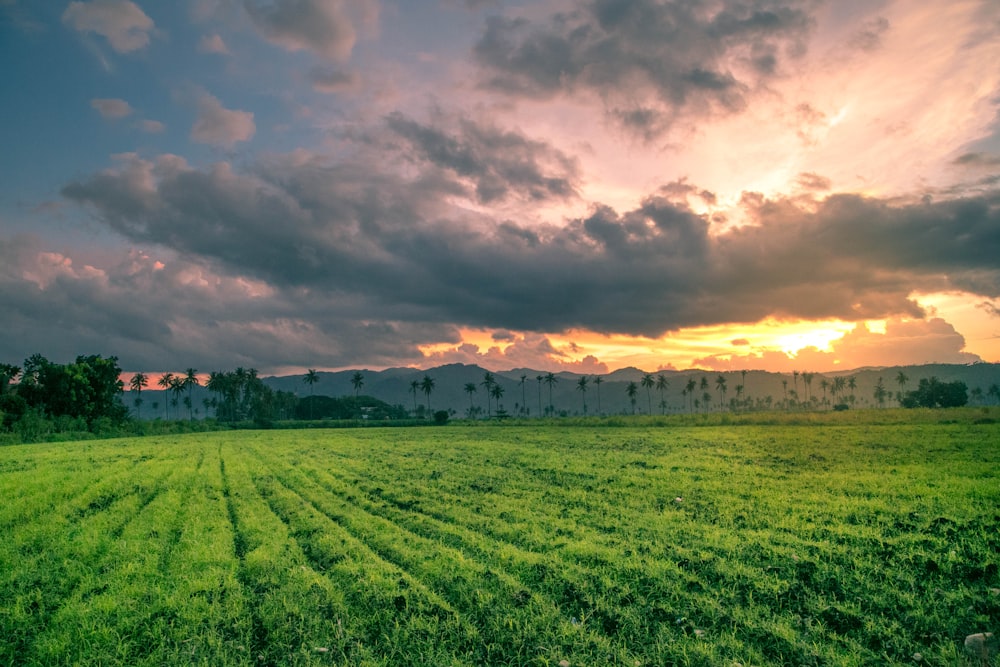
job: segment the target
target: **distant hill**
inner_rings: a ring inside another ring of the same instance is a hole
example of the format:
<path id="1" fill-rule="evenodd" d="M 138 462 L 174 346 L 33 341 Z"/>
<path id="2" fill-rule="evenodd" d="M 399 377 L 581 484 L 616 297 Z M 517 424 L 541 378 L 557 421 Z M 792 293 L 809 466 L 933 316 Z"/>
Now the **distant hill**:
<path id="1" fill-rule="evenodd" d="M 770 399 L 770 406 L 779 407 L 785 401 L 832 400 L 832 384 L 842 376 L 846 385 L 853 377 L 855 385 L 853 392 L 845 386 L 844 401 L 853 393 L 855 407 L 875 407 L 874 390 L 880 377 L 889 395 L 885 406 L 896 406 L 896 392 L 916 389 L 920 379 L 934 376 L 945 382 L 964 381 L 971 392 L 977 389 L 981 392 L 980 404 L 992 404 L 997 400 L 987 392 L 992 385 L 1000 385 L 1000 364 L 977 363 L 969 365 L 933 364 L 917 366 L 870 368 L 814 374 L 808 385 L 803 375 L 762 371 L 735 371 L 723 372 L 702 370 L 662 371 L 653 373 L 654 377 L 663 375 L 670 385 L 663 395 L 667 414 L 689 411 L 696 399 L 699 410 L 718 409 L 723 397 L 717 379 L 721 376 L 725 383 L 725 403 L 737 396 L 737 386 L 745 383 L 742 395 L 760 406 Z M 261 378 L 269 387 L 305 397 L 311 395 L 336 397 L 355 394 L 351 378 L 359 371 L 365 380 L 359 393 L 412 410 L 415 404 L 427 406 L 427 396 L 420 390 L 414 395 L 410 386 L 428 376 L 435 380 L 430 399 L 431 410 L 447 409 L 462 417 L 470 405 L 470 395 L 464 391 L 467 383 L 476 384 L 477 391 L 471 395 L 472 404 L 486 412 L 485 369 L 475 365 L 451 364 L 428 369 L 394 368 L 378 371 L 363 369 L 318 373 L 319 381 L 311 387 L 303 382 L 304 374 Z M 598 388 L 589 374 L 585 397 L 577 385 L 582 374 L 567 372 L 556 373 L 557 382 L 552 385 L 552 402 L 557 413 L 583 414 L 583 403 L 586 398 L 588 414 L 596 414 L 600 394 L 600 412 L 604 414 L 632 413 L 632 406 L 626 394 L 628 382 L 640 383 L 646 372 L 636 368 L 624 368 L 601 376 L 602 382 Z M 548 372 L 521 368 L 492 373 L 504 391 L 500 404 L 507 413 L 535 416 L 549 404 L 549 385 L 536 379 Z M 635 404 L 637 413 L 661 414 L 661 395 L 654 387 L 649 392 L 640 385 Z M 144 390 L 144 415 L 153 416 L 151 404 L 159 401 L 158 415 L 163 413 L 162 391 L 151 388 Z M 193 395 L 196 407 L 210 393 L 198 386 Z M 693 397 L 684 393 L 690 380 L 696 387 Z M 907 378 L 903 386 L 897 382 L 900 372 Z M 126 392 L 125 402 L 129 405 L 130 393 Z M 969 404 L 978 404 L 973 395 Z M 823 380 L 830 385 L 824 391 Z"/>

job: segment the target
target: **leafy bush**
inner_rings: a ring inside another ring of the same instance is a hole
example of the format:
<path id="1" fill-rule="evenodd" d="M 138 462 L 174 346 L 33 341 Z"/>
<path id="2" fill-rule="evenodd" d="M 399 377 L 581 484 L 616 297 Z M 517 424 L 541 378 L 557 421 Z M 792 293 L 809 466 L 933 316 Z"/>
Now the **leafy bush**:
<path id="1" fill-rule="evenodd" d="M 920 379 L 918 389 L 908 392 L 902 400 L 903 407 L 910 408 L 920 407 L 933 408 L 962 407 L 968 403 L 968 394 L 967 385 L 962 381 L 942 382 L 935 377 Z"/>

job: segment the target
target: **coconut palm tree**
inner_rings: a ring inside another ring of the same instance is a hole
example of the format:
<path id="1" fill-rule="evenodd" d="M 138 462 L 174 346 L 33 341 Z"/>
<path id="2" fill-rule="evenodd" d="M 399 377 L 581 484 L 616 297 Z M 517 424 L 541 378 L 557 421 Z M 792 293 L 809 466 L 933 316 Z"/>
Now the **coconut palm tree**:
<path id="1" fill-rule="evenodd" d="M 697 383 L 692 376 L 687 382 L 685 386 L 687 393 L 691 400 L 691 412 L 694 412 L 695 391 L 697 387 Z"/>
<path id="2" fill-rule="evenodd" d="M 645 373 L 641 380 L 641 385 L 647 390 L 648 408 L 648 414 L 652 414 L 651 403 L 651 388 L 655 386 L 655 379 L 653 375 L 649 373 Z"/>
<path id="3" fill-rule="evenodd" d="M 660 395 L 661 414 L 665 414 L 666 406 L 667 406 L 664 395 L 665 391 L 669 388 L 669 382 L 663 374 L 658 374 L 656 382 L 656 388 Z"/>
<path id="4" fill-rule="evenodd" d="M 170 390 L 174 377 L 173 373 L 168 372 L 161 375 L 157 383 L 164 391 L 164 395 L 165 419 L 169 419 L 168 406 L 168 401 L 166 392 Z"/>
<path id="5" fill-rule="evenodd" d="M 427 405 L 428 415 L 431 411 L 430 396 L 435 387 L 435 381 L 429 375 L 425 375 L 420 384 L 420 388 L 427 398 Z"/>
<path id="6" fill-rule="evenodd" d="M 471 419 L 475 413 L 475 407 L 473 401 L 473 394 L 477 392 L 477 386 L 474 382 L 469 382 L 464 385 L 464 390 L 469 396 L 470 401 L 469 416 Z"/>
<path id="7" fill-rule="evenodd" d="M 577 390 L 581 392 L 582 400 L 583 414 L 586 415 L 587 413 L 586 396 L 588 381 L 588 377 L 585 375 L 580 377 L 577 383 Z"/>
<path id="8" fill-rule="evenodd" d="M 148 376 L 141 372 L 136 372 L 130 380 L 130 387 L 137 395 L 135 400 L 135 404 L 137 409 L 137 418 L 141 419 L 141 413 L 140 409 L 142 404 L 141 393 L 144 388 L 148 386 Z M 0 388 L 0 392 L 2 392 L 3 388 Z"/>
<path id="9" fill-rule="evenodd" d="M 310 390 L 310 398 L 313 396 L 313 387 L 320 379 L 316 370 L 314 369 L 308 369 L 306 374 L 303 378 L 303 382 L 309 386 Z M 313 401 L 310 400 L 309 407 L 309 417 L 312 421 L 313 413 Z"/>
<path id="10" fill-rule="evenodd" d="M 626 393 L 629 399 L 632 406 L 632 414 L 634 415 L 636 411 L 636 398 L 638 391 L 638 387 L 637 383 L 633 381 L 629 381 L 626 387 Z"/>
<path id="11" fill-rule="evenodd" d="M 484 388 L 487 397 L 488 419 L 491 415 L 491 405 L 490 398 L 492 395 L 492 389 L 496 383 L 495 375 L 488 371 L 484 374 L 484 378 L 481 384 Z"/>
<path id="12" fill-rule="evenodd" d="M 410 391 L 413 395 L 414 405 L 414 414 L 417 410 L 417 394 L 420 389 L 421 385 L 419 381 L 413 380 L 410 384 Z"/>
<path id="13" fill-rule="evenodd" d="M 544 379 L 544 375 L 537 375 L 536 378 L 538 390 L 537 392 L 539 409 L 538 412 L 538 416 L 541 417 L 543 416 L 542 403 L 542 399 L 541 386 Z"/>
<path id="14" fill-rule="evenodd" d="M 548 384 L 549 392 L 549 400 L 550 398 L 549 407 L 550 413 L 555 414 L 554 406 L 552 396 L 552 391 L 553 385 L 559 381 L 559 378 L 555 376 L 552 372 L 548 372 L 544 377 L 544 381 Z"/>
<path id="15" fill-rule="evenodd" d="M 355 391 L 355 397 L 357 400 L 360 390 L 364 384 L 364 377 L 360 371 L 356 371 L 353 375 L 351 381 Z"/>
<path id="16" fill-rule="evenodd" d="M 597 399 L 597 404 L 598 414 L 601 415 L 600 390 L 600 386 L 603 382 L 602 376 L 595 376 L 593 382 L 595 386 Z"/>
<path id="17" fill-rule="evenodd" d="M 522 400 L 521 411 L 526 413 L 527 412 L 525 388 L 526 385 L 527 375 L 521 374 L 519 383 L 522 390 Z"/>
<path id="18" fill-rule="evenodd" d="M 188 368 L 182 381 L 188 395 L 185 404 L 189 409 L 189 420 L 193 420 L 193 405 L 192 392 L 194 386 L 200 386 L 200 382 L 197 376 L 197 370 L 193 368 Z"/>
<path id="19" fill-rule="evenodd" d="M 900 404 L 902 404 L 902 400 L 905 393 L 905 389 L 909 379 L 907 375 L 900 369 L 895 379 L 900 388 L 898 395 L 898 400 Z"/>
<path id="20" fill-rule="evenodd" d="M 498 382 L 492 385 L 490 391 L 490 395 L 496 400 L 497 406 L 498 418 L 500 415 L 500 400 L 503 396 L 505 392 L 504 388 Z"/>
<path id="21" fill-rule="evenodd" d="M 715 382 L 721 397 L 720 404 L 720 408 L 724 408 L 725 404 L 725 398 L 727 391 L 727 382 L 725 377 L 721 374 L 717 376 L 717 377 Z"/>
<path id="22" fill-rule="evenodd" d="M 802 375 L 806 389 L 806 400 L 811 403 L 812 399 L 811 390 L 811 384 L 815 373 L 811 372 L 803 372 Z"/>

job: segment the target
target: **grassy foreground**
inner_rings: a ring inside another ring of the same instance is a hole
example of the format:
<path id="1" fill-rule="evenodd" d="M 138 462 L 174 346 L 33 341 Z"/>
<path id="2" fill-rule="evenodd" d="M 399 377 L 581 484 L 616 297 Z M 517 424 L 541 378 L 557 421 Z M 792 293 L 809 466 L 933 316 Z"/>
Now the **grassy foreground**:
<path id="1" fill-rule="evenodd" d="M 874 424 L 855 418 L 845 423 L 712 425 L 695 427 L 524 425 L 453 425 L 441 428 L 230 432 L 0 448 L 0 665 L 744 665 L 969 665 L 960 648 L 966 634 L 1000 630 L 1000 425 L 993 419 Z"/>

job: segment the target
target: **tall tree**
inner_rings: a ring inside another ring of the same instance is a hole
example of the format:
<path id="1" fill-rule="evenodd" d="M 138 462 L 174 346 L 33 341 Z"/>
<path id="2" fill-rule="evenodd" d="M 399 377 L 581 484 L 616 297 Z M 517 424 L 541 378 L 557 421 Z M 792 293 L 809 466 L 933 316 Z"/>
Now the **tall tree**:
<path id="1" fill-rule="evenodd" d="M 193 405 L 192 392 L 194 386 L 201 386 L 197 374 L 197 370 L 193 368 L 187 368 L 183 379 L 183 383 L 188 395 L 187 397 L 186 404 L 189 409 L 189 420 L 193 420 Z"/>
<path id="2" fill-rule="evenodd" d="M 475 416 L 475 407 L 473 401 L 473 394 L 477 392 L 477 386 L 474 382 L 469 382 L 464 385 L 464 390 L 469 396 L 470 404 L 469 413 L 469 417 L 472 418 Z"/>
<path id="3" fill-rule="evenodd" d="M 520 384 L 522 391 L 522 402 L 521 409 L 523 413 L 527 414 L 526 397 L 526 387 L 527 375 L 523 374 L 520 377 Z"/>
<path id="4" fill-rule="evenodd" d="M 632 408 L 632 414 L 634 415 L 636 411 L 636 397 L 638 393 L 638 387 L 637 383 L 633 381 L 629 381 L 626 387 L 626 393 L 630 401 Z"/>
<path id="5" fill-rule="evenodd" d="M 310 390 L 309 413 L 310 422 L 313 417 L 313 413 L 314 401 L 312 400 L 313 394 L 313 387 L 320 379 L 316 370 L 314 369 L 308 369 L 307 372 L 303 378 L 303 382 L 308 385 Z"/>
<path id="6" fill-rule="evenodd" d="M 542 404 L 542 397 L 541 386 L 544 379 L 544 375 L 537 375 L 536 378 L 537 383 L 538 411 L 538 415 L 540 419 L 543 415 Z"/>
<path id="7" fill-rule="evenodd" d="M 491 372 L 487 371 L 484 375 L 483 381 L 481 384 L 484 388 L 487 399 L 487 406 L 488 418 L 491 418 L 491 403 L 490 399 L 492 395 L 492 388 L 495 386 L 496 382 L 495 376 Z"/>
<path id="8" fill-rule="evenodd" d="M 420 389 L 420 382 L 416 380 L 412 380 L 410 384 L 410 392 L 412 393 L 414 402 L 414 414 L 417 410 L 417 394 Z"/>
<path id="9" fill-rule="evenodd" d="M 360 390 L 364 384 L 364 377 L 360 371 L 355 371 L 352 377 L 351 381 L 354 388 L 355 394 L 355 398 L 357 399 L 359 395 Z"/>
<path id="10" fill-rule="evenodd" d="M 425 375 L 420 384 L 421 391 L 425 394 L 427 401 L 427 405 L 428 415 L 431 411 L 430 396 L 435 387 L 435 380 L 428 375 Z"/>
<path id="11" fill-rule="evenodd" d="M 725 398 L 727 391 L 727 382 L 725 377 L 721 374 L 717 376 L 715 383 L 716 382 L 717 389 L 720 393 L 721 398 L 720 403 L 720 407 L 724 409 L 725 405 Z"/>
<path id="12" fill-rule="evenodd" d="M 697 388 L 697 384 L 693 377 L 688 379 L 688 380 L 685 386 L 687 393 L 691 400 L 691 412 L 694 412 L 694 408 L 695 392 Z"/>
<path id="13" fill-rule="evenodd" d="M 908 376 L 901 370 L 897 374 L 895 380 L 900 387 L 898 395 L 898 400 L 900 404 L 902 404 L 902 400 L 906 392 L 906 387 L 909 380 Z"/>
<path id="14" fill-rule="evenodd" d="M 148 376 L 142 372 L 138 372 L 133 374 L 129 384 L 131 390 L 136 393 L 137 418 L 141 420 L 141 408 L 142 402 L 141 393 L 144 388 L 148 386 Z"/>
<path id="15" fill-rule="evenodd" d="M 552 372 L 548 372 L 545 376 L 544 380 L 548 386 L 549 390 L 549 408 L 550 412 L 554 417 L 555 411 L 552 396 L 553 385 L 559 381 L 559 378 L 555 376 Z"/>
<path id="16" fill-rule="evenodd" d="M 669 387 L 669 382 L 663 374 L 658 374 L 656 382 L 656 388 L 660 395 L 661 414 L 665 414 L 666 408 L 667 406 L 664 394 Z"/>
<path id="17" fill-rule="evenodd" d="M 577 390 L 581 392 L 583 413 L 585 416 L 587 413 L 586 395 L 588 382 L 588 377 L 585 375 L 580 377 L 577 383 Z"/>
<path id="18" fill-rule="evenodd" d="M 164 391 L 164 396 L 165 420 L 169 420 L 169 415 L 167 407 L 169 400 L 167 394 L 171 389 L 174 378 L 174 374 L 169 372 L 162 374 L 157 383 Z"/>
<path id="19" fill-rule="evenodd" d="M 645 373 L 641 380 L 641 385 L 646 389 L 648 402 L 648 414 L 652 414 L 651 401 L 651 388 L 655 386 L 655 379 L 653 375 L 649 373 Z"/>
<path id="20" fill-rule="evenodd" d="M 181 395 L 185 392 L 185 384 L 184 377 L 180 376 L 174 376 L 171 380 L 169 390 L 174 395 L 171 399 L 171 404 L 175 409 L 175 413 L 180 411 L 176 408 L 178 408 Z"/>
<path id="21" fill-rule="evenodd" d="M 498 383 L 494 383 L 490 390 L 490 394 L 496 402 L 498 417 L 501 415 L 500 410 L 500 400 L 503 396 L 505 392 L 504 388 Z"/>
<path id="22" fill-rule="evenodd" d="M 601 407 L 600 396 L 600 386 L 603 382 L 602 376 L 594 376 L 593 382 L 595 386 L 597 401 L 597 406 L 598 416 L 602 413 Z"/>
<path id="23" fill-rule="evenodd" d="M 803 372 L 802 375 L 803 380 L 806 387 L 806 398 L 808 402 L 812 402 L 811 386 L 813 378 L 816 374 L 812 372 Z"/>

